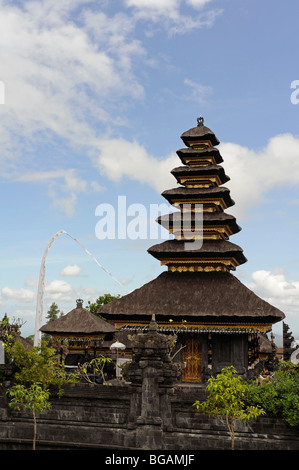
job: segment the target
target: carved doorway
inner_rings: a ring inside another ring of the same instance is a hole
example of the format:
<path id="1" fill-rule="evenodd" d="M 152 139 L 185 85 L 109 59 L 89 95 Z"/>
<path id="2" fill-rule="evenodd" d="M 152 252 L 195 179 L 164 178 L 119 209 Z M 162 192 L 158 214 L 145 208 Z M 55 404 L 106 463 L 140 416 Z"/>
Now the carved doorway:
<path id="1" fill-rule="evenodd" d="M 184 345 L 182 358 L 186 365 L 185 369 L 183 371 L 182 382 L 201 382 L 202 378 L 202 353 L 201 336 L 197 334 L 183 334 L 183 343 Z"/>

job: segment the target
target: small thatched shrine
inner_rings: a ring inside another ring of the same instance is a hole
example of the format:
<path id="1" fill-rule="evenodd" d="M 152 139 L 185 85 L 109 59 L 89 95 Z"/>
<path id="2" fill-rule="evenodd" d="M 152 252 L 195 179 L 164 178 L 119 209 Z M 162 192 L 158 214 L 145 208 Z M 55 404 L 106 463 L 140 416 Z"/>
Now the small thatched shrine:
<path id="1" fill-rule="evenodd" d="M 238 280 L 231 272 L 247 261 L 241 248 L 229 241 L 229 237 L 241 230 L 233 216 L 225 213 L 226 209 L 234 205 L 229 189 L 222 186 L 229 178 L 220 164 L 224 161 L 219 151 L 214 147 L 220 144 L 214 133 L 204 125 L 203 118 L 199 118 L 197 126 L 183 133 L 181 137 L 187 148 L 178 150 L 177 154 L 184 166 L 178 167 L 171 171 L 180 186 L 163 192 L 162 195 L 178 210 L 171 215 L 158 217 L 157 222 L 166 227 L 175 238 L 151 247 L 148 252 L 169 269 L 155 279 L 130 293 L 100 308 L 99 313 L 107 320 L 113 322 L 116 328 L 126 331 L 145 331 L 154 313 L 160 332 L 177 333 L 177 348 L 183 348 L 177 358 L 186 363 L 182 380 L 188 382 L 200 382 L 229 365 L 234 365 L 237 371 L 244 376 L 251 376 L 259 361 L 260 336 L 271 330 L 273 324 L 283 319 L 285 314 L 260 298 Z"/>
<path id="2" fill-rule="evenodd" d="M 76 308 L 61 317 L 46 324 L 40 328 L 41 332 L 51 335 L 54 341 L 56 341 L 61 345 L 67 347 L 68 355 L 65 362 L 69 365 L 73 363 L 75 365 L 80 362 L 80 358 L 83 360 L 89 359 L 90 355 L 94 355 L 102 348 L 104 341 L 113 340 L 113 335 L 116 331 L 113 324 L 109 323 L 98 316 L 92 313 L 87 309 L 83 308 L 83 300 L 79 298 L 76 302 Z"/>

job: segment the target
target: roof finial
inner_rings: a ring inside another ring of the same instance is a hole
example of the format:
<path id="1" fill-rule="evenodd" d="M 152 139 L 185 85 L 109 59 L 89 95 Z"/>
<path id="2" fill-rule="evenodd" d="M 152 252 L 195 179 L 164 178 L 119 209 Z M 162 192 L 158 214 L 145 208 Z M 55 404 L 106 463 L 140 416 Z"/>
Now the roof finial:
<path id="1" fill-rule="evenodd" d="M 149 331 L 157 331 L 158 327 L 157 322 L 156 324 L 156 319 L 155 314 L 152 314 L 151 322 L 150 323 L 149 327 Z"/>
<path id="2" fill-rule="evenodd" d="M 75 308 L 83 308 L 83 300 L 81 299 L 77 299 L 76 302 L 77 307 Z"/>
<path id="3" fill-rule="evenodd" d="M 198 119 L 197 117 L 197 125 L 199 126 L 203 126 L 204 122 L 204 119 L 201 115 Z"/>

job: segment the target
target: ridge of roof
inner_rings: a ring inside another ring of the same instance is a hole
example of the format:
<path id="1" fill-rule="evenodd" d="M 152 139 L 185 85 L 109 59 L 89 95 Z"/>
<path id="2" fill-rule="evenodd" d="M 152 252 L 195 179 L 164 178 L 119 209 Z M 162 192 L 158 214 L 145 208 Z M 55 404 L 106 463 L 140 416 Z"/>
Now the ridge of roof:
<path id="1" fill-rule="evenodd" d="M 52 333 L 89 333 L 87 334 L 96 333 L 106 333 L 115 331 L 115 327 L 103 319 L 92 313 L 88 310 L 84 308 L 79 308 L 77 307 L 61 317 L 46 324 L 41 327 L 40 331 L 51 334 Z"/>
<path id="2" fill-rule="evenodd" d="M 158 317 L 176 318 L 189 317 L 199 322 L 209 318 L 219 321 L 223 318 L 228 318 L 240 320 L 251 319 L 257 321 L 264 321 L 271 319 L 274 323 L 284 318 L 284 313 L 259 297 L 230 273 L 219 272 L 191 273 L 186 272 L 178 273 L 166 271 L 148 283 L 126 295 L 100 308 L 98 312 L 102 315 L 110 317 L 120 315 L 128 319 L 130 315 L 149 318 L 154 312 Z"/>

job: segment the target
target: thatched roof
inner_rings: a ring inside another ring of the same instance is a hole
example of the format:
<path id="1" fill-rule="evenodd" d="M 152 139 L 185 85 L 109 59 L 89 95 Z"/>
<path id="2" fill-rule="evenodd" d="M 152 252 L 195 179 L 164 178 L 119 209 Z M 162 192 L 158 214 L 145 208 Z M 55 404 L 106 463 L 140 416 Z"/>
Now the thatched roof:
<path id="1" fill-rule="evenodd" d="M 230 227 L 232 233 L 236 233 L 240 231 L 241 227 L 236 223 L 236 219 L 235 217 L 224 212 L 217 211 L 217 212 L 202 212 L 203 220 L 203 226 L 205 227 L 221 225 L 226 225 Z M 156 220 L 157 222 L 167 229 L 171 227 L 182 227 L 183 220 L 189 224 L 194 225 L 195 221 L 195 213 L 186 212 L 182 216 L 181 212 L 176 212 L 160 216 Z"/>
<path id="2" fill-rule="evenodd" d="M 77 307 L 61 317 L 44 325 L 39 330 L 48 334 L 74 334 L 72 333 L 81 334 L 94 334 L 114 332 L 115 330 L 114 326 L 111 324 L 92 313 L 88 310 L 82 307 L 82 303 L 77 301 Z"/>
<path id="3" fill-rule="evenodd" d="M 155 279 L 121 298 L 101 307 L 99 313 L 109 320 L 120 318 L 124 321 L 138 319 L 150 321 L 152 314 L 156 315 L 157 321 L 166 321 L 170 318 L 197 321 L 240 321 L 269 322 L 274 323 L 283 319 L 285 315 L 281 311 L 259 297 L 239 281 L 236 277 L 229 273 L 217 272 L 203 273 L 199 272 L 193 273 L 184 272 L 180 273 L 172 272 L 164 272 Z"/>
<path id="4" fill-rule="evenodd" d="M 195 178 L 198 176 L 202 176 L 207 177 L 211 175 L 218 175 L 221 181 L 221 184 L 228 182 L 231 179 L 226 175 L 222 166 L 218 165 L 207 165 L 209 166 L 198 167 L 182 166 L 174 168 L 171 172 L 175 178 L 179 181 L 181 177 L 187 176 L 190 177 Z"/>
<path id="5" fill-rule="evenodd" d="M 209 147 L 205 149 L 196 149 L 188 147 L 189 148 L 183 148 L 176 151 L 177 154 L 183 163 L 186 164 L 186 158 L 190 159 L 190 157 L 195 160 L 199 159 L 202 160 L 204 156 L 205 157 L 209 157 L 213 156 L 215 158 L 215 162 L 218 164 L 223 162 L 223 159 L 218 149 L 213 147 Z"/>
<path id="6" fill-rule="evenodd" d="M 178 200 L 184 200 L 184 203 L 190 203 L 194 200 L 200 200 L 204 201 L 205 199 L 214 200 L 218 200 L 222 198 L 225 202 L 227 207 L 233 206 L 235 203 L 230 196 L 230 190 L 225 187 L 199 188 L 187 188 L 182 186 L 163 191 L 162 195 L 171 205 Z"/>
<path id="7" fill-rule="evenodd" d="M 219 144 L 220 142 L 219 141 L 213 132 L 207 127 L 203 125 L 199 125 L 186 131 L 181 135 L 181 139 L 182 139 L 186 146 L 189 146 L 191 141 L 196 141 L 205 140 L 209 139 L 211 142 L 213 146 Z"/>
<path id="8" fill-rule="evenodd" d="M 186 249 L 185 240 L 168 240 L 162 243 L 149 247 L 148 252 L 157 259 L 176 258 L 187 258 L 198 259 L 220 257 L 218 258 L 227 257 L 234 257 L 241 264 L 245 263 L 248 259 L 244 256 L 242 248 L 237 245 L 225 240 L 203 240 L 202 247 L 199 249 L 190 249 L 192 241 L 188 242 L 188 247 Z M 194 248 L 196 245 L 194 242 Z"/>

